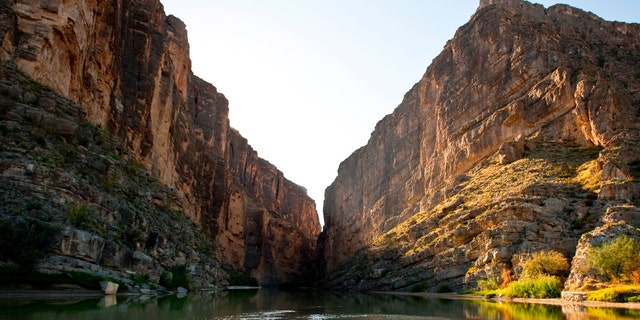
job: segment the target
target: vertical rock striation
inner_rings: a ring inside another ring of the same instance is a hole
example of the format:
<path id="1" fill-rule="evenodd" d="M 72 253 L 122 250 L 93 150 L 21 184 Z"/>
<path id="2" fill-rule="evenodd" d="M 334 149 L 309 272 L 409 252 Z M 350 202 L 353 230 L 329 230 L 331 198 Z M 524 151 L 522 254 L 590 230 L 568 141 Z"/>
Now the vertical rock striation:
<path id="1" fill-rule="evenodd" d="M 62 1 L 58 0 L 34 1 L 14 0 L 3 2 L 0 8 L 0 59 L 14 63 L 26 74 L 84 107 L 88 120 L 114 133 L 150 173 L 179 194 L 184 211 L 204 230 L 219 243 L 224 262 L 247 271 L 264 283 L 274 283 L 297 280 L 306 274 L 315 251 L 315 242 L 320 229 L 314 202 L 306 194 L 306 190 L 288 181 L 278 169 L 259 157 L 240 134 L 229 126 L 227 99 L 213 86 L 192 74 L 186 28 L 183 22 L 172 16 L 167 17 L 159 0 Z"/>
<path id="2" fill-rule="evenodd" d="M 602 188 L 597 192 L 601 201 L 638 201 L 637 164 L 640 159 L 637 145 L 640 126 L 640 83 L 637 71 L 640 67 L 640 25 L 605 21 L 590 13 L 563 4 L 548 8 L 523 1 L 483 1 L 469 22 L 460 28 L 395 110 L 377 124 L 367 145 L 356 151 L 339 166 L 337 179 L 326 189 L 324 206 L 325 230 L 322 235 L 326 268 L 329 275 L 342 272 L 342 263 L 358 264 L 365 270 L 372 265 L 372 252 L 364 261 L 354 262 L 356 252 L 379 245 L 383 234 L 398 242 L 390 254 L 400 260 L 419 245 L 414 242 L 433 231 L 431 241 L 450 237 L 454 242 L 431 242 L 431 252 L 410 258 L 402 267 L 421 264 L 428 270 L 423 277 L 434 279 L 434 270 L 440 270 L 439 280 L 462 279 L 471 266 L 483 267 L 479 257 L 492 247 L 477 246 L 491 241 L 476 239 L 481 229 L 468 233 L 453 224 L 444 229 L 444 222 L 437 222 L 458 209 L 467 212 L 457 223 L 472 223 L 477 215 L 462 198 L 453 199 L 469 179 L 468 174 L 500 152 L 502 165 L 509 165 L 540 144 L 553 143 L 604 149 L 597 161 L 602 171 Z M 497 262 L 511 261 L 513 256 L 526 250 L 520 244 L 528 240 L 518 235 L 500 245 Z M 403 278 L 397 274 L 383 276 L 380 270 L 362 275 L 361 281 L 388 285 L 369 285 L 367 289 L 394 289 L 392 276 Z M 395 230 L 418 213 L 432 216 L 422 224 L 405 228 L 412 230 L 405 240 Z M 530 219 L 505 215 L 484 228 L 497 228 L 500 221 Z M 476 242 L 467 255 L 462 251 L 457 258 L 450 252 L 472 242 Z M 578 235 L 571 235 L 573 248 L 561 248 L 567 254 L 574 253 Z M 563 215 L 562 210 L 548 209 L 554 214 Z M 573 232 L 567 219 L 564 230 Z M 550 248 L 555 245 L 536 238 Z M 352 283 L 346 287 L 366 288 Z M 524 216 L 537 214 L 537 209 Z"/>

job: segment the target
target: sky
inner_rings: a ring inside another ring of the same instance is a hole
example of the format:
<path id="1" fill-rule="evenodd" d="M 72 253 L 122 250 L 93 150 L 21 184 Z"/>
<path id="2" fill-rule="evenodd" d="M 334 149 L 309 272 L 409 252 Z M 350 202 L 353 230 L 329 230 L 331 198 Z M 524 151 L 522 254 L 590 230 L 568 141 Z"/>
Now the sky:
<path id="1" fill-rule="evenodd" d="M 230 125 L 240 132 L 259 155 L 280 169 L 287 179 L 306 188 L 309 195 L 315 200 L 321 223 L 324 191 L 335 179 L 339 164 L 357 149 L 366 144 L 377 122 L 399 105 L 405 93 L 417 82 L 457 29 L 468 21 L 478 6 L 478 0 L 161 0 L 167 14 L 175 15 L 186 23 L 189 37 L 192 68 L 196 75 L 214 85 L 229 99 Z M 592 12 L 607 20 L 640 22 L 640 0 L 565 0 L 564 3 Z M 557 1 L 533 1 L 549 7 Z"/>

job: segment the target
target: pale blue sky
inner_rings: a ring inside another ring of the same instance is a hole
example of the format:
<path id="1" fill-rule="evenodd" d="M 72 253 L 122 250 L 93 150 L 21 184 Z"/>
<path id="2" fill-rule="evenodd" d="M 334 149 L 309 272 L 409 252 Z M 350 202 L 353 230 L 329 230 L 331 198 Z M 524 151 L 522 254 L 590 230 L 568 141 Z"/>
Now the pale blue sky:
<path id="1" fill-rule="evenodd" d="M 288 179 L 307 188 L 309 194 L 316 202 L 322 223 L 322 205 L 325 189 L 334 179 L 340 162 L 366 143 L 377 122 L 395 109 L 405 94 L 421 77 L 433 58 L 441 51 L 447 40 L 452 38 L 457 28 L 467 22 L 477 7 L 478 0 L 428 1 L 424 0 L 162 0 L 166 13 L 180 17 L 187 25 L 191 50 L 192 68 L 195 74 L 216 86 L 229 100 L 231 126 L 239 130 L 261 157 L 276 165 Z M 605 19 L 632 22 L 640 22 L 640 0 L 576 0 L 563 2 L 596 14 Z M 533 1 L 549 7 L 557 1 Z"/>

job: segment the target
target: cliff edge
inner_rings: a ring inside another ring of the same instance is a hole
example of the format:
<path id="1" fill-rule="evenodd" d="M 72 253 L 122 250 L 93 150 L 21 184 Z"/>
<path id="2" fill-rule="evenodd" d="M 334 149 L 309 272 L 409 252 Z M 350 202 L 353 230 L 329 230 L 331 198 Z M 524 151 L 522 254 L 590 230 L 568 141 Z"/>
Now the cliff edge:
<path id="1" fill-rule="evenodd" d="M 186 27 L 178 18 L 166 16 L 160 2 L 155 0 L 65 1 L 54 0 L 40 1 L 3 1 L 0 6 L 0 59 L 15 66 L 29 77 L 81 106 L 84 118 L 114 134 L 134 159 L 163 184 L 174 190 L 179 200 L 180 208 L 200 229 L 217 243 L 215 254 L 226 264 L 249 273 L 265 285 L 304 279 L 313 268 L 316 240 L 320 227 L 314 203 L 307 195 L 305 189 L 287 180 L 277 168 L 259 157 L 243 137 L 229 126 L 227 99 L 213 86 L 192 74 Z M 89 203 L 97 199 L 83 199 Z"/>
<path id="2" fill-rule="evenodd" d="M 439 285 L 454 289 L 474 287 L 477 280 L 498 274 L 504 268 L 516 271 L 526 254 L 545 249 L 559 250 L 574 261 L 569 287 L 580 287 L 589 276 L 576 266 L 584 259 L 585 246 L 601 242 L 602 237 L 623 232 L 638 238 L 636 213 L 640 196 L 638 164 L 640 160 L 640 30 L 640 25 L 605 21 L 590 13 L 563 4 L 548 8 L 523 1 L 481 1 L 480 6 L 469 22 L 460 28 L 395 110 L 377 124 L 367 145 L 356 151 L 339 166 L 337 179 L 326 189 L 324 206 L 325 230 L 321 236 L 329 287 L 356 290 L 409 290 L 416 285 L 434 291 Z"/>

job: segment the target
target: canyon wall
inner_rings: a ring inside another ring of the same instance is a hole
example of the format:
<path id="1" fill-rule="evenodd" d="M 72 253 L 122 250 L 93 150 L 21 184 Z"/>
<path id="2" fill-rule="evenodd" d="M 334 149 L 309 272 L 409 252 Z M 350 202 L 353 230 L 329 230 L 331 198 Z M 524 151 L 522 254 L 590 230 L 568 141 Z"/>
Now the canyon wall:
<path id="1" fill-rule="evenodd" d="M 204 232 L 218 243 L 216 252 L 223 262 L 248 272 L 261 282 L 270 284 L 298 280 L 309 275 L 315 252 L 315 243 L 320 227 L 313 200 L 308 197 L 305 189 L 287 180 L 277 168 L 259 157 L 244 138 L 229 126 L 227 99 L 213 86 L 192 74 L 186 28 L 183 22 L 172 16 L 166 16 L 159 0 L 68 1 L 64 0 L 16 0 L 2 2 L 0 9 L 0 58 L 15 65 L 28 76 L 82 106 L 87 120 L 112 132 L 139 163 L 153 176 L 177 193 L 182 209 Z"/>
<path id="2" fill-rule="evenodd" d="M 637 212 L 639 193 L 637 165 L 640 158 L 638 145 L 640 125 L 640 25 L 603 21 L 593 14 L 563 4 L 548 8 L 523 1 L 483 1 L 468 23 L 461 27 L 394 111 L 379 122 L 366 145 L 355 152 L 339 166 L 337 179 L 326 189 L 324 206 L 325 228 L 321 236 L 329 286 L 360 290 L 407 290 L 417 283 L 434 290 L 438 284 L 456 288 L 472 286 L 478 278 L 486 277 L 503 267 L 517 270 L 520 259 L 532 251 L 552 248 L 572 258 L 579 240 L 591 230 L 615 221 L 606 221 L 605 216 L 617 216 L 611 212 Z M 579 176 L 583 164 L 593 166 L 592 174 L 600 179 L 596 187 L 587 188 Z M 566 177 L 543 172 L 567 167 Z M 528 169 L 539 159 L 547 161 L 537 172 Z M 500 175 L 510 170 L 529 173 L 527 177 L 513 173 L 510 177 Z M 488 193 L 501 178 L 508 179 L 502 186 Z M 546 149 L 555 153 L 543 154 Z"/>

